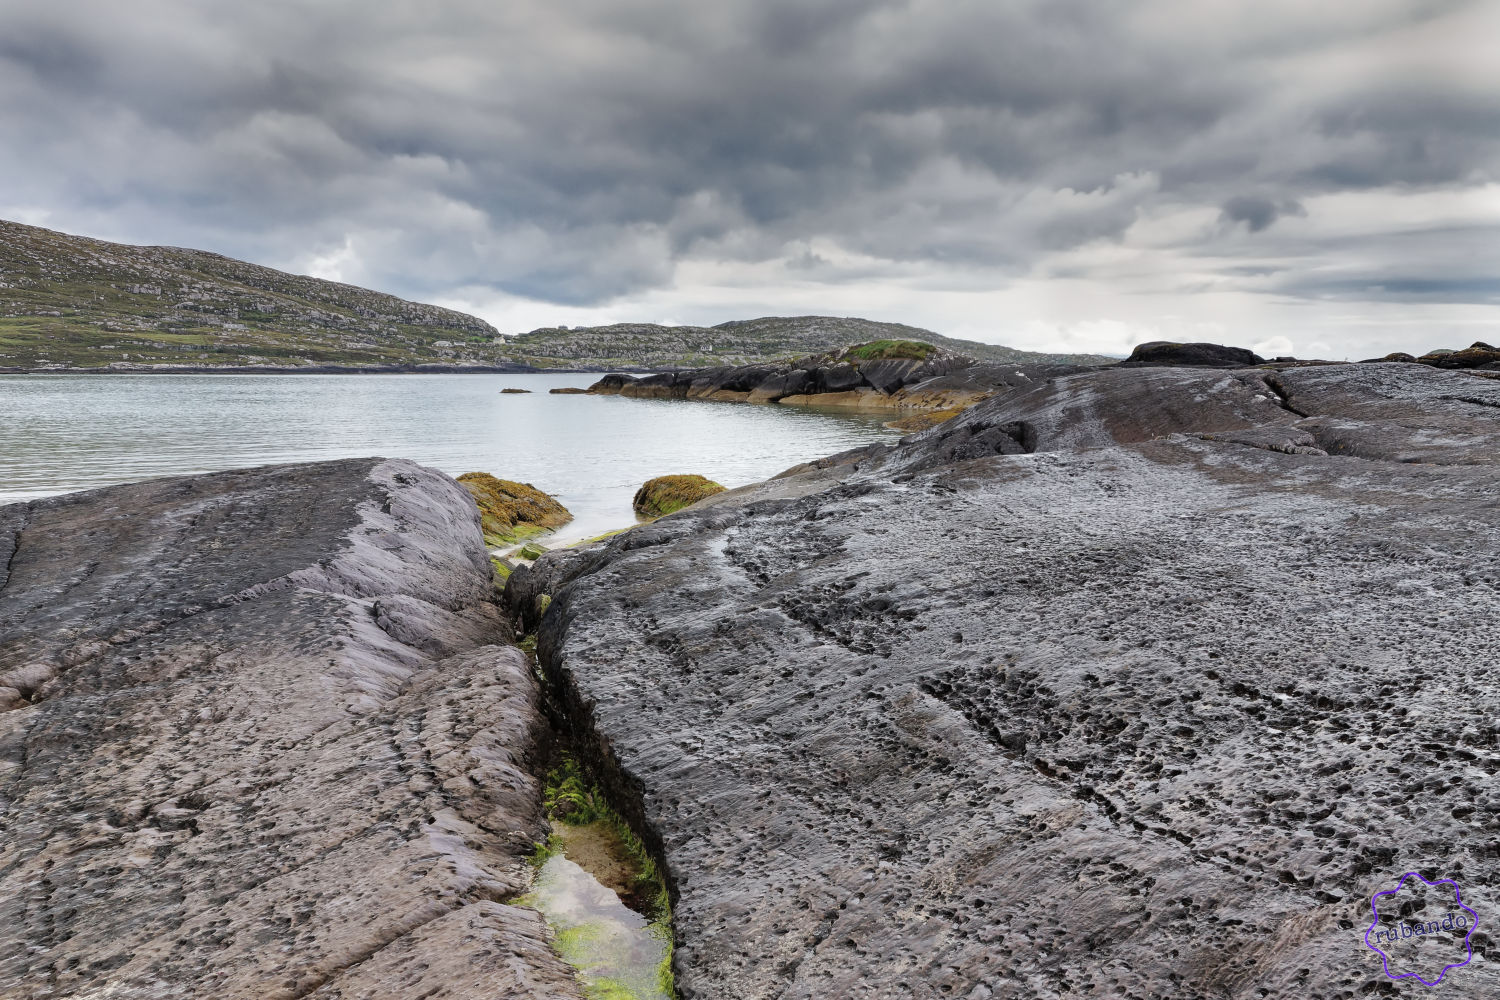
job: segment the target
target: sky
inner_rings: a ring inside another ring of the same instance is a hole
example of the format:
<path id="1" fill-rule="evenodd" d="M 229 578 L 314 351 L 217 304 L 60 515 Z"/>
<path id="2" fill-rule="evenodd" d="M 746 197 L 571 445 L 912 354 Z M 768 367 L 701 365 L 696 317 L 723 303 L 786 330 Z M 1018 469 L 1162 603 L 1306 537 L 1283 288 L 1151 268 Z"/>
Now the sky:
<path id="1" fill-rule="evenodd" d="M 707 324 L 766 315 L 850 314 L 1026 349 L 1123 353 L 1144 340 L 1207 340 L 1302 357 L 1357 358 L 1500 340 L 1500 0 L 633 0 L 264 0 L 243 4 L 153 0 L 0 0 L 0 217 L 120 242 L 189 246 L 467 310 L 505 331 L 626 321 Z"/>

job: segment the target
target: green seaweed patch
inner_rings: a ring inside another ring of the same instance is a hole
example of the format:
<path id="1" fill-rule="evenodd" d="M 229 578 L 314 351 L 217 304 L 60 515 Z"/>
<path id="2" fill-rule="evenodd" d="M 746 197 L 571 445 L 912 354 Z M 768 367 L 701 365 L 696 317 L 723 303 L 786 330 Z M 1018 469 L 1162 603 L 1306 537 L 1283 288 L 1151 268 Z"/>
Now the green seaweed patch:
<path id="1" fill-rule="evenodd" d="M 632 872 L 634 880 L 630 895 L 643 904 L 636 907 L 651 921 L 649 931 L 663 943 L 664 955 L 657 969 L 657 987 L 667 997 L 675 996 L 672 968 L 674 941 L 670 895 L 663 875 L 644 844 L 627 822 L 609 805 L 601 790 L 587 780 L 574 757 L 564 754 L 561 764 L 548 773 L 543 800 L 548 818 L 555 823 L 580 828 L 596 825 L 605 829 L 620 846 Z M 538 867 L 562 848 L 563 838 L 554 835 L 538 847 L 532 858 Z M 601 979 L 590 986 L 596 989 L 624 989 L 621 994 L 600 993 L 596 995 L 636 998 L 636 994 L 620 984 Z M 566 959 L 569 953 L 559 939 L 559 952 Z"/>
<path id="2" fill-rule="evenodd" d="M 572 519 L 572 514 L 553 497 L 528 484 L 499 479 L 487 473 L 471 472 L 456 477 L 474 499 L 481 513 L 481 525 L 486 544 L 492 547 L 511 545 L 538 534 L 558 528 Z"/>
<path id="3" fill-rule="evenodd" d="M 499 581 L 506 581 L 511 573 L 511 567 L 506 561 L 498 557 L 491 557 L 491 563 L 495 573 L 496 577 Z"/>
<path id="4" fill-rule="evenodd" d="M 935 346 L 921 341 L 884 339 L 880 339 L 846 348 L 842 353 L 843 359 L 855 361 L 873 361 L 898 359 L 925 360 L 938 350 Z"/>
<path id="5" fill-rule="evenodd" d="M 690 506 L 708 497 L 725 491 L 725 487 L 700 475 L 689 474 L 657 477 L 648 481 L 639 488 L 633 499 L 633 508 L 638 515 L 649 518 L 665 516 Z"/>

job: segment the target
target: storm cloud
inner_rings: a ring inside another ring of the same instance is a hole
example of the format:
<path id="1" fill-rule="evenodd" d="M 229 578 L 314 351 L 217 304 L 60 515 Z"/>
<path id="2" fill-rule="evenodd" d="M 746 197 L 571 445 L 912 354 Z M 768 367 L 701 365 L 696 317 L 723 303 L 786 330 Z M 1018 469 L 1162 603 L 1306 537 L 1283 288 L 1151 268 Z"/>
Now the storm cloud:
<path id="1" fill-rule="evenodd" d="M 1483 50 L 1500 34 L 1499 4 L 1469 0 L 1380 0 L 1342 5 L 1225 0 L 716 0 L 712 3 L 585 0 L 191 3 L 0 0 L 0 215 L 123 241 L 185 244 L 477 310 L 505 325 L 533 317 L 714 321 L 782 310 L 855 312 L 1030 346 L 1116 348 L 1151 333 L 1286 337 L 1288 316 L 1303 324 L 1292 339 L 1337 350 L 1408 346 L 1410 329 L 1491 335 L 1500 288 L 1500 68 Z M 1411 329 L 1391 328 L 1395 308 Z"/>

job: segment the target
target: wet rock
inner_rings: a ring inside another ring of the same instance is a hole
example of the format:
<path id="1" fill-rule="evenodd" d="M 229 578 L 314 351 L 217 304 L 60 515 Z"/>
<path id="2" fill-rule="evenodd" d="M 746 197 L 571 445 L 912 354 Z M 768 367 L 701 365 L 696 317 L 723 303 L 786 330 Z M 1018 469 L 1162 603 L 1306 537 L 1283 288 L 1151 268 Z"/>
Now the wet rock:
<path id="1" fill-rule="evenodd" d="M 924 434 L 826 459 L 578 552 L 547 554 L 530 573 L 552 600 L 539 622 L 541 664 L 589 710 L 604 748 L 642 793 L 641 806 L 675 882 L 679 986 L 685 998 L 942 997 L 1345 997 L 1400 992 L 1362 942 L 1372 896 L 1411 870 L 1458 879 L 1468 898 L 1500 882 L 1500 857 L 1492 847 L 1500 748 L 1493 622 L 1500 613 L 1500 384 L 1465 373 L 1405 365 L 1337 365 L 1277 372 L 1124 367 L 1015 386 Z M 1487 938 L 1474 963 L 1444 980 L 1452 996 L 1493 997 L 1500 987 Z M 1337 451 L 1339 440 L 1361 441 L 1358 456 Z"/>
<path id="2" fill-rule="evenodd" d="M 0 995 L 33 998 L 80 996 L 250 998 L 428 996 L 445 998 L 578 996 L 571 975 L 551 951 L 539 915 L 501 902 L 528 885 L 527 854 L 543 832 L 538 787 L 527 766 L 541 725 L 537 684 L 495 606 L 477 509 L 455 481 L 410 462 L 367 459 L 229 472 L 116 487 L 0 509 L 0 683 L 12 691 L 0 716 Z"/>
<path id="3" fill-rule="evenodd" d="M 1227 368 L 1251 366 L 1265 363 L 1263 358 L 1246 349 L 1206 343 L 1149 342 L 1137 346 L 1124 364 L 1133 365 L 1200 366 L 1204 367 Z"/>

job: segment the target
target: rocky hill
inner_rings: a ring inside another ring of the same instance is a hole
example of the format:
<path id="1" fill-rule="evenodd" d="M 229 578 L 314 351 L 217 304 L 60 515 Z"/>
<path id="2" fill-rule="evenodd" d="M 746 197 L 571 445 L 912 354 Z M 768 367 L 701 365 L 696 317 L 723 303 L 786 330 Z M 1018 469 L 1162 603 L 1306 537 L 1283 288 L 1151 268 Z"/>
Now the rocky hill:
<path id="1" fill-rule="evenodd" d="M 773 362 L 877 339 L 916 339 L 984 361 L 1107 364 L 1114 359 L 1088 355 L 1047 355 L 949 338 L 912 327 L 853 318 L 773 317 L 725 323 L 712 328 L 627 324 L 575 329 L 545 328 L 507 338 L 476 317 L 346 284 L 290 274 L 199 250 L 118 244 L 0 220 L 0 369 L 79 368 L 157 366 L 388 366 L 443 365 L 585 369 L 651 369 Z"/>
<path id="2" fill-rule="evenodd" d="M 205 365 L 408 364 L 427 362 L 492 362 L 494 329 L 476 317 L 344 284 L 290 274 L 198 250 L 120 245 L 0 220 L 0 367 L 96 367 L 113 363 Z"/>
<path id="3" fill-rule="evenodd" d="M 772 363 L 876 340 L 916 340 L 979 360 L 1012 363 L 1066 363 L 1084 365 L 1115 364 L 1119 359 L 1087 354 L 1046 354 L 946 337 L 921 328 L 850 317 L 802 316 L 731 321 L 711 327 L 626 324 L 570 329 L 564 327 L 539 329 L 515 337 L 509 346 L 510 355 L 546 367 L 582 366 L 667 368 Z"/>

